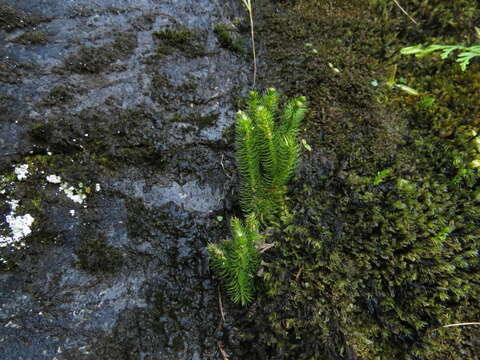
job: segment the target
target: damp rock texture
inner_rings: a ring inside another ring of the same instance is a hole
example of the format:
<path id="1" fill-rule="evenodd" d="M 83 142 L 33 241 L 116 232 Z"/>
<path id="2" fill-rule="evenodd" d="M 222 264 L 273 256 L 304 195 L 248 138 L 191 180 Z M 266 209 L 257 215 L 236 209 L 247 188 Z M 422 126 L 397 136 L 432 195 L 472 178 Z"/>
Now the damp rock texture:
<path id="1" fill-rule="evenodd" d="M 221 351 L 232 351 L 232 329 L 219 328 L 218 288 L 209 272 L 205 247 L 208 241 L 223 238 L 228 232 L 227 222 L 218 220 L 233 208 L 235 176 L 232 132 L 236 98 L 249 81 L 250 59 L 223 46 L 213 30 L 219 23 L 234 29 L 233 23 L 244 14 L 237 1 L 143 0 L 2 0 L 0 5 L 0 236 L 5 239 L 19 238 L 0 247 L 0 359 L 222 359 Z M 7 217 L 29 220 L 29 231 L 13 234 Z M 234 36 L 248 44 L 248 35 L 239 32 Z M 17 169 L 27 169 L 20 178 Z"/>

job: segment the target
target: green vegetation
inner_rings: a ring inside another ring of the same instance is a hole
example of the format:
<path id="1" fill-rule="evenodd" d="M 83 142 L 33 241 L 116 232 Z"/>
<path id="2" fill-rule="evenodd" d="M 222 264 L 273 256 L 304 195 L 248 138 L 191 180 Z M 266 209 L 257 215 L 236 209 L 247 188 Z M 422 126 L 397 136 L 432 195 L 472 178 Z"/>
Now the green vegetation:
<path id="1" fill-rule="evenodd" d="M 400 50 L 401 54 L 406 55 L 414 55 L 417 57 L 422 57 L 441 50 L 441 59 L 447 59 L 450 55 L 450 54 L 456 51 L 460 51 L 456 60 L 460 65 L 462 70 L 465 71 L 473 58 L 480 56 L 480 45 L 468 47 L 456 45 L 431 45 L 424 47 L 421 45 L 417 45 L 415 46 L 405 47 Z"/>
<path id="2" fill-rule="evenodd" d="M 262 256 L 262 291 L 256 295 L 256 310 L 243 323 L 243 340 L 252 350 L 238 358 L 262 358 L 263 354 L 292 359 L 400 359 L 423 360 L 475 358 L 479 345 L 480 331 L 479 327 L 441 328 L 445 324 L 477 321 L 480 304 L 480 221 L 480 182 L 477 165 L 480 128 L 480 82 L 479 63 L 472 61 L 466 73 L 453 61 L 418 61 L 397 53 L 405 44 L 458 43 L 473 44 L 476 40 L 473 29 L 480 13 L 480 5 L 475 1 L 406 0 L 400 3 L 420 25 L 416 25 L 391 1 L 337 1 L 334 6 L 314 0 L 285 1 L 283 7 L 269 6 L 259 7 L 256 26 L 266 49 L 267 72 L 258 78 L 286 90 L 289 95 L 301 92 L 309 95 L 309 116 L 304 137 L 313 149 L 305 157 L 292 193 L 286 201 L 290 215 L 281 214 L 281 224 L 268 239 L 276 245 Z M 399 83 L 417 90 L 417 97 L 384 84 L 390 68 L 396 64 Z"/>
<path id="3" fill-rule="evenodd" d="M 60 85 L 52 88 L 47 96 L 43 99 L 43 103 L 47 105 L 53 105 L 51 106 L 58 105 L 68 103 L 74 99 L 75 89 L 74 87 L 67 85 Z"/>
<path id="4" fill-rule="evenodd" d="M 48 42 L 48 36 L 45 32 L 39 31 L 27 31 L 22 34 L 14 39 L 13 42 L 14 42 L 26 45 L 46 45 Z"/>
<path id="5" fill-rule="evenodd" d="M 12 6 L 3 4 L 0 4 L 0 29 L 1 29 L 7 32 L 11 32 L 17 29 L 36 25 L 45 20 L 39 17 L 29 15 L 20 10 L 19 10 Z"/>
<path id="6" fill-rule="evenodd" d="M 252 301 L 255 287 L 254 279 L 260 263 L 258 250 L 255 245 L 260 245 L 261 237 L 259 233 L 259 224 L 254 215 L 247 217 L 245 225 L 240 219 L 234 217 L 231 221 L 232 235 L 232 240 L 224 240 L 218 244 L 210 244 L 207 249 L 209 253 L 211 266 L 220 277 L 225 281 L 229 295 L 234 303 L 239 303 L 244 306 L 249 304 Z"/>
<path id="7" fill-rule="evenodd" d="M 154 35 L 155 39 L 159 41 L 159 44 L 157 48 L 157 56 L 163 56 L 169 55 L 177 51 L 181 51 L 186 56 L 193 58 L 205 55 L 206 52 L 200 36 L 183 26 L 179 26 L 173 29 L 168 28 L 164 30 L 155 32 Z"/>
<path id="8" fill-rule="evenodd" d="M 79 247 L 76 251 L 76 255 L 78 258 L 77 265 L 80 269 L 94 273 L 99 272 L 113 272 L 121 266 L 124 259 L 122 254 L 119 250 L 108 244 L 106 240 L 101 235 L 96 239 L 84 239 Z"/>
<path id="9" fill-rule="evenodd" d="M 116 35 L 114 42 L 98 47 L 90 46 L 81 46 L 78 52 L 65 59 L 65 68 L 70 71 L 77 73 L 89 73 L 94 74 L 106 71 L 111 71 L 115 70 L 113 63 L 117 60 L 125 58 L 133 53 L 137 45 L 137 39 L 135 33 L 124 33 Z"/>
<path id="10" fill-rule="evenodd" d="M 306 112 L 305 97 L 299 97 L 287 102 L 283 113 L 279 115 L 278 104 L 278 95 L 275 89 L 269 89 L 265 96 L 261 97 L 255 92 L 251 92 L 246 111 L 237 113 L 236 139 L 237 145 L 237 160 L 241 181 L 240 197 L 243 211 L 247 214 L 253 213 L 259 218 L 261 222 L 265 222 L 275 216 L 283 205 L 288 183 L 292 176 L 298 164 L 300 148 L 297 138 L 300 124 Z"/>
<path id="11" fill-rule="evenodd" d="M 278 103 L 280 99 L 275 89 L 268 89 L 264 97 L 252 90 L 247 105 L 247 110 L 238 112 L 236 126 L 236 157 L 241 179 L 241 207 L 247 218 L 245 225 L 237 218 L 231 219 L 232 240 L 225 240 L 218 244 L 210 244 L 207 249 L 209 253 L 212 267 L 226 283 L 228 293 L 234 303 L 240 303 L 244 306 L 252 301 L 255 287 L 254 280 L 260 264 L 258 248 L 261 244 L 262 236 L 260 235 L 259 222 L 266 224 L 273 221 L 284 206 L 288 182 L 291 178 L 298 164 L 300 150 L 297 137 L 300 124 L 306 112 L 305 97 L 298 97 L 288 102 L 282 114 L 279 114 Z"/>
<path id="12" fill-rule="evenodd" d="M 221 46 L 226 49 L 236 53 L 240 53 L 240 54 L 244 52 L 244 46 L 241 40 L 236 37 L 235 36 L 233 28 L 223 24 L 217 24 L 214 28 L 214 32 Z"/>

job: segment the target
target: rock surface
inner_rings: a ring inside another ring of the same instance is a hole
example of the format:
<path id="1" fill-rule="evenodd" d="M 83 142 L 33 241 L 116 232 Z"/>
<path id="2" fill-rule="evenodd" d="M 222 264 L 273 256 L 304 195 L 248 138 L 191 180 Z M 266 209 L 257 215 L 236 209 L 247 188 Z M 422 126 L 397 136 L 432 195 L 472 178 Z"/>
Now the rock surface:
<path id="1" fill-rule="evenodd" d="M 221 359 L 219 343 L 228 347 L 228 331 L 219 332 L 218 292 L 209 272 L 205 248 L 208 241 L 224 237 L 228 230 L 226 223 L 216 219 L 235 206 L 231 203 L 235 172 L 232 150 L 232 129 L 236 97 L 249 81 L 249 59 L 221 47 L 213 28 L 218 24 L 230 24 L 243 14 L 237 1 L 191 0 L 77 0 L 5 0 L 0 2 L 0 223 L 0 236 L 10 236 L 12 231 L 4 218 L 14 210 L 9 205 L 12 200 L 19 200 L 15 215 L 30 214 L 34 219 L 32 233 L 23 239 L 24 245 L 0 247 L 3 266 L 0 275 L 0 359 Z M 14 174 L 14 167 L 28 164 L 28 177 L 20 179 Z"/>

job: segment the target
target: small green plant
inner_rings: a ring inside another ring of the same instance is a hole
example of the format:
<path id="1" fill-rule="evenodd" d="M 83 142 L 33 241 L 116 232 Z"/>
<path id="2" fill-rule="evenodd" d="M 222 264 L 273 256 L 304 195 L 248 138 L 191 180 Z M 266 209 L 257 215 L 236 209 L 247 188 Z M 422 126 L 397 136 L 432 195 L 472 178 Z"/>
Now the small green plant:
<path id="1" fill-rule="evenodd" d="M 231 223 L 232 240 L 224 240 L 217 244 L 210 244 L 207 248 L 210 258 L 210 264 L 217 274 L 222 277 L 226 284 L 227 291 L 234 303 L 240 303 L 243 307 L 252 301 L 255 287 L 254 278 L 259 266 L 259 253 L 256 246 L 260 244 L 261 240 L 258 222 L 254 216 L 248 216 L 244 224 L 239 218 L 232 218 Z"/>
<path id="2" fill-rule="evenodd" d="M 261 222 L 271 219 L 283 205 L 288 182 L 291 178 L 298 164 L 300 151 L 298 139 L 299 126 L 306 113 L 306 97 L 298 97 L 289 101 L 281 114 L 278 108 L 278 94 L 275 89 L 269 89 L 265 95 L 261 96 L 256 92 L 252 91 L 249 98 L 247 110 L 238 112 L 236 130 L 237 160 L 241 181 L 240 195 L 242 208 L 246 214 L 254 213 Z"/>
<path id="3" fill-rule="evenodd" d="M 456 61 L 459 63 L 462 70 L 465 71 L 473 58 L 480 56 L 480 45 L 468 47 L 457 45 L 430 45 L 426 47 L 419 45 L 414 46 L 406 47 L 400 50 L 400 53 L 404 55 L 414 55 L 417 57 L 422 57 L 441 50 L 441 58 L 444 59 L 448 58 L 454 51 L 459 51 Z"/>
<path id="4" fill-rule="evenodd" d="M 259 248 L 262 244 L 263 239 L 260 232 L 260 223 L 265 224 L 275 216 L 284 205 L 284 199 L 287 189 L 287 184 L 293 175 L 299 160 L 300 148 L 298 140 L 299 126 L 306 113 L 306 97 L 298 97 L 288 102 L 281 114 L 278 108 L 279 96 L 275 89 L 268 89 L 263 97 L 253 90 L 249 97 L 246 111 L 237 112 L 236 129 L 236 157 L 241 179 L 240 198 L 241 207 L 246 216 L 245 224 L 238 217 L 231 220 L 232 239 L 209 245 L 207 249 L 212 267 L 219 276 L 225 281 L 228 292 L 233 302 L 246 306 L 253 298 L 255 287 L 254 280 L 260 264 Z"/>

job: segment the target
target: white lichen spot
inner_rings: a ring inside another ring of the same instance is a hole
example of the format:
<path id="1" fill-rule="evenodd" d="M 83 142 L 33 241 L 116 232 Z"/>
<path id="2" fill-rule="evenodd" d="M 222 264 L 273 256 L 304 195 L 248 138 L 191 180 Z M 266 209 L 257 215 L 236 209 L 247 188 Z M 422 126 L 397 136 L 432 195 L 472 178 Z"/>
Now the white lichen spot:
<path id="1" fill-rule="evenodd" d="M 60 184 L 62 179 L 61 178 L 60 176 L 54 175 L 48 175 L 46 178 L 46 179 L 49 183 L 56 184 Z"/>
<path id="2" fill-rule="evenodd" d="M 75 216 L 75 210 L 73 209 L 69 211 L 69 212 L 72 217 Z"/>
<path id="3" fill-rule="evenodd" d="M 12 237 L 15 242 L 19 242 L 22 239 L 32 233 L 31 227 L 35 219 L 29 214 L 21 216 L 17 216 L 9 215 L 5 218 L 10 227 L 13 235 Z"/>
<path id="4" fill-rule="evenodd" d="M 21 181 L 22 180 L 26 179 L 28 175 L 28 164 L 22 164 L 24 165 L 17 166 L 14 171 L 17 177 L 17 179 Z"/>
<path id="5" fill-rule="evenodd" d="M 21 240 L 25 237 L 31 234 L 32 230 L 31 229 L 34 219 L 30 214 L 20 215 L 22 216 L 16 216 L 15 213 L 17 209 L 19 204 L 19 200 L 12 200 L 8 202 L 11 208 L 10 214 L 6 216 L 6 221 L 10 229 L 11 236 L 0 236 L 0 247 L 5 247 L 9 245 L 17 247 L 24 247 L 25 243 Z"/>
<path id="6" fill-rule="evenodd" d="M 101 187 L 99 183 L 96 183 L 95 186 L 95 191 L 99 192 L 101 189 Z"/>
<path id="7" fill-rule="evenodd" d="M 15 213 L 17 208 L 18 208 L 19 202 L 19 200 L 13 200 L 13 199 L 9 201 L 6 202 L 10 205 L 11 209 L 11 214 L 14 214 Z"/>
<path id="8" fill-rule="evenodd" d="M 86 198 L 87 197 L 85 193 L 78 189 L 76 189 L 72 186 L 71 186 L 67 183 L 62 183 L 60 186 L 60 190 L 64 192 L 68 198 L 69 198 L 73 201 L 80 204 L 83 203 Z"/>

